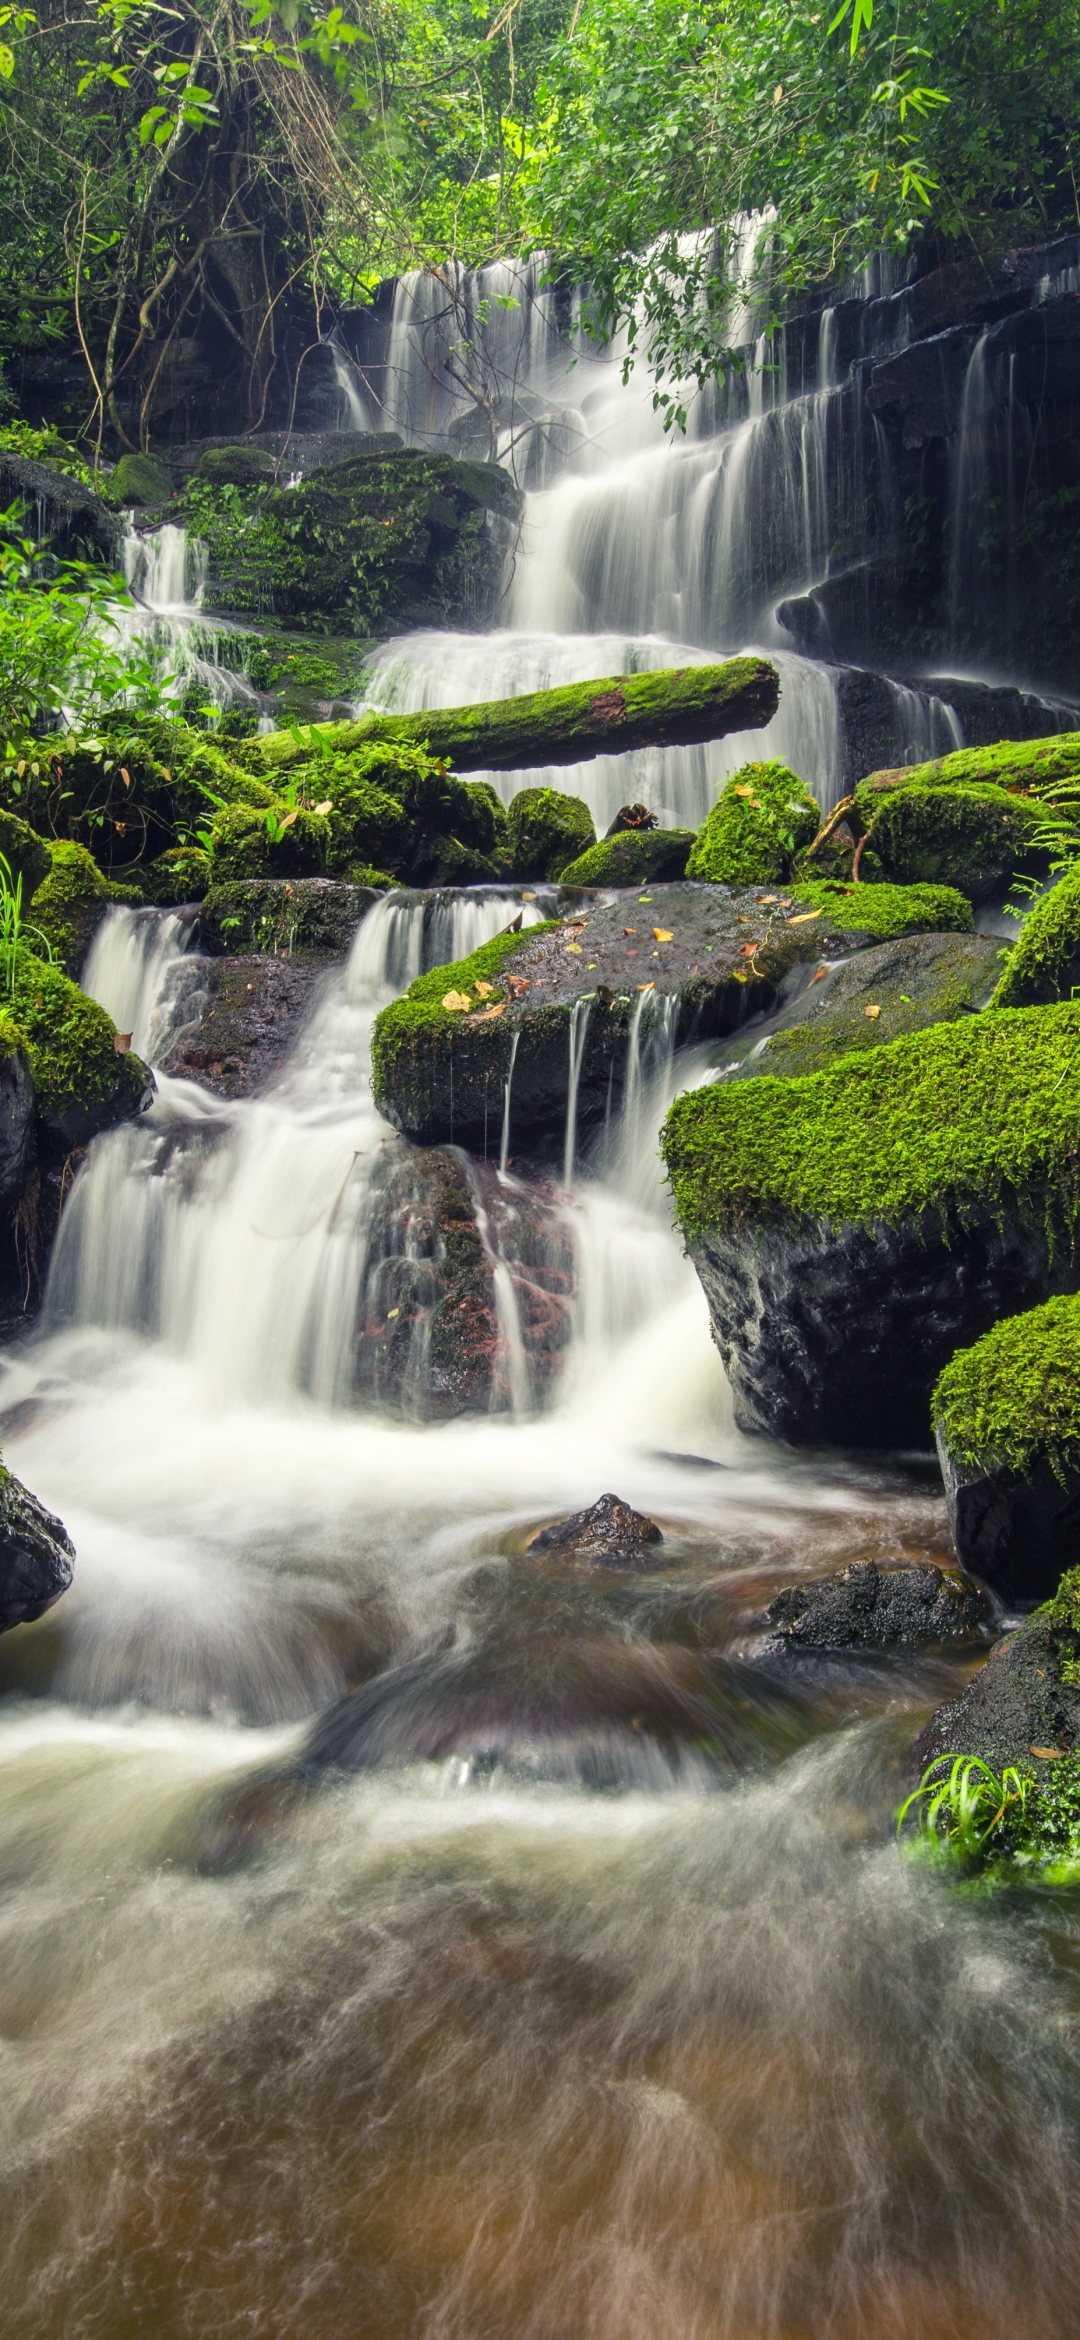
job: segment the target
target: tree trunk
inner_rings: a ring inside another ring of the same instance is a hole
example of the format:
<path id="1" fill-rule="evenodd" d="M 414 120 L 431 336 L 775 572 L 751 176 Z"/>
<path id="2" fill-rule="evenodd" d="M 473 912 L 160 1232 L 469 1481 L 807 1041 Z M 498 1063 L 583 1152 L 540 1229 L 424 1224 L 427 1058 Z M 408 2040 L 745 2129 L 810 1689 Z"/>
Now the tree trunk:
<path id="1" fill-rule="evenodd" d="M 780 688 L 776 668 L 762 659 L 746 657 L 717 664 L 623 676 L 528 694 L 512 699 L 406 715 L 368 715 L 356 721 L 316 727 L 328 747 L 339 752 L 378 743 L 425 748 L 461 773 L 473 770 L 507 771 L 574 764 L 602 754 L 624 753 L 637 748 L 698 744 L 740 730 L 760 730 L 776 712 Z M 261 761 L 274 770 L 310 759 L 311 743 L 281 731 L 251 742 Z"/>

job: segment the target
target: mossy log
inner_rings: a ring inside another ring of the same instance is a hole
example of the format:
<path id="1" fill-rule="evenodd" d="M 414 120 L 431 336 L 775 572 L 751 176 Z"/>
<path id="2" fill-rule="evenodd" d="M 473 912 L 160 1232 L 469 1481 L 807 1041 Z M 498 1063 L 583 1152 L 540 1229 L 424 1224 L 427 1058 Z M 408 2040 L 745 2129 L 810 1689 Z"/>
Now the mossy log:
<path id="1" fill-rule="evenodd" d="M 455 770 L 514 770 L 575 764 L 602 754 L 622 754 L 638 748 L 689 745 L 768 725 L 778 706 L 779 680 L 776 669 L 764 659 L 745 657 L 719 664 L 612 677 L 475 705 L 403 715 L 369 715 L 348 723 L 318 726 L 320 737 L 331 750 L 346 751 L 373 743 L 424 749 L 451 764 Z M 252 759 L 269 773 L 311 759 L 311 742 L 280 731 L 252 743 Z"/>

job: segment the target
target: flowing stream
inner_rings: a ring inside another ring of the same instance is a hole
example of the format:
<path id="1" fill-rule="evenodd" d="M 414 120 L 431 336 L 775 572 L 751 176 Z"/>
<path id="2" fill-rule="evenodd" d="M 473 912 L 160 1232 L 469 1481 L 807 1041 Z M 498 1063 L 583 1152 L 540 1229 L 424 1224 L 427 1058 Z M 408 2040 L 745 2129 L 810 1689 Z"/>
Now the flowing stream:
<path id="1" fill-rule="evenodd" d="M 419 966 L 504 923 L 513 901 L 473 895 L 433 917 L 406 895 L 376 906 L 267 1094 L 233 1106 L 163 1072 L 150 1121 L 96 1142 L 64 1216 L 41 1336 L 5 1361 L 0 1421 L 6 1457 L 67 1523 L 79 1550 L 74 1589 L 55 1612 L 0 1642 L 0 1823 L 5 2329 L 16 2340 L 390 2339 L 597 2340 L 785 2340 L 823 2334 L 969 2340 L 1075 2331 L 1079 1986 L 1072 1915 L 973 1904 L 897 1854 L 889 1824 L 903 1746 L 964 1667 L 912 1657 L 769 1676 L 745 1662 L 756 1616 L 776 1585 L 830 1564 L 944 1553 L 943 1507 L 927 1465 L 798 1460 L 734 1433 L 699 1289 L 671 1234 L 654 1158 L 657 1119 L 675 1087 L 708 1071 L 705 1052 L 674 1061 L 662 1022 L 637 1031 L 624 1115 L 563 1201 L 579 1264 L 571 1348 L 552 1402 L 426 1428 L 356 1405 L 346 1390 L 350 1336 L 379 1161 L 401 1145 L 375 1116 L 366 1084 L 371 1015 Z M 86 979 L 134 1031 L 167 1035 L 198 972 L 174 919 L 112 913 Z M 649 1575 L 582 1578 L 523 1554 L 536 1525 L 611 1488 L 660 1519 L 666 1542 Z M 331 1712 L 320 1758 L 311 1725 L 348 1689 L 368 1702 L 355 1744 Z"/>

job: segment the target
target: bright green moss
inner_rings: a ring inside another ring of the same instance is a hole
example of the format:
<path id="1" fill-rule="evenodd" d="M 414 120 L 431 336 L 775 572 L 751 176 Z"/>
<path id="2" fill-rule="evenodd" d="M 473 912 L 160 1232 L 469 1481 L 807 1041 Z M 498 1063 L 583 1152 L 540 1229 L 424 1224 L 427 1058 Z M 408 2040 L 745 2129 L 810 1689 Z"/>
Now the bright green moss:
<path id="1" fill-rule="evenodd" d="M 885 1222 L 933 1209 L 946 1221 L 1003 1207 L 1018 1194 L 1071 1227 L 1080 1201 L 1080 1005 L 979 1015 L 896 1040 L 879 1049 L 845 1058 L 829 1071 L 789 1081 L 768 1078 L 693 1091 L 675 1101 L 661 1142 L 679 1221 L 690 1243 L 710 1226 L 762 1225 L 804 1215 L 830 1223 Z"/>
<path id="2" fill-rule="evenodd" d="M 441 1003 L 449 992 L 468 997 L 474 1011 L 489 1009 L 505 999 L 504 970 L 516 951 L 559 923 L 554 921 L 535 924 L 524 931 L 498 935 L 461 962 L 437 968 L 417 979 L 402 997 L 385 1008 L 376 1019 L 372 1039 L 373 1090 L 377 1103 L 387 1090 L 400 1055 L 411 1047 L 417 1035 L 427 1029 L 468 1028 L 468 1017 L 464 1012 L 446 1010 Z M 486 996 L 476 989 L 480 982 L 493 986 Z"/>
<path id="3" fill-rule="evenodd" d="M 964 1469 L 976 1466 L 1027 1473 L 1045 1456 L 1060 1477 L 1066 1464 L 1080 1459 L 1080 1297 L 1053 1298 L 1042 1306 L 1001 1322 L 971 1347 L 957 1352 L 939 1378 L 932 1399 L 933 1418 L 951 1457 Z"/>
<path id="4" fill-rule="evenodd" d="M 1008 879 L 1019 863 L 1038 852 L 1046 831 L 1047 807 L 993 785 L 931 786 L 908 784 L 882 796 L 871 790 L 858 792 L 855 807 L 872 830 L 859 867 L 862 877 L 871 878 L 880 873 L 888 881 L 901 884 L 944 883 L 954 886 L 974 901 L 983 900 L 1001 878 Z"/>
<path id="5" fill-rule="evenodd" d="M 637 887 L 643 884 L 678 881 L 686 877 L 688 857 L 696 839 L 693 831 L 656 829 L 642 832 L 625 831 L 598 841 L 560 872 L 560 882 L 569 886 Z"/>
<path id="6" fill-rule="evenodd" d="M 19 1031 L 34 1085 L 37 1119 L 49 1137 L 72 1143 L 81 1142 L 83 1123 L 102 1126 L 102 1109 L 114 1122 L 136 1112 L 147 1083 L 146 1068 L 135 1055 L 116 1053 L 115 1028 L 104 1010 L 58 969 L 22 950 L 17 954 L 15 983 L 8 1012 Z"/>
<path id="7" fill-rule="evenodd" d="M 507 815 L 507 844 L 515 879 L 552 880 L 596 842 L 592 818 L 584 801 L 553 788 L 536 787 L 518 791 L 511 801 Z"/>
<path id="8" fill-rule="evenodd" d="M 157 506 L 169 499 L 172 493 L 172 477 L 166 465 L 153 455 L 136 451 L 122 455 L 111 474 L 96 481 L 99 491 L 114 506 Z"/>
<path id="9" fill-rule="evenodd" d="M 1080 982 L 1080 865 L 1067 872 L 1057 885 L 1030 912 L 1009 957 L 991 1005 L 1013 1007 L 1050 1003 L 1069 996 Z"/>
<path id="10" fill-rule="evenodd" d="M 141 891 L 105 879 L 87 848 L 73 842 L 58 842 L 51 849 L 51 870 L 34 895 L 30 923 L 37 933 L 30 938 L 32 945 L 40 935 L 48 944 L 55 960 L 71 976 L 79 974 L 88 946 L 110 902 L 141 902 Z"/>
<path id="11" fill-rule="evenodd" d="M 215 814 L 213 826 L 215 840 L 214 875 L 222 880 L 265 877 L 321 875 L 325 872 L 331 841 L 330 823 L 327 817 L 280 801 L 266 812 L 236 803 Z"/>
<path id="12" fill-rule="evenodd" d="M 0 851 L 7 863 L 13 885 L 22 877 L 22 908 L 25 916 L 36 890 L 47 876 L 52 865 L 49 846 L 23 819 L 14 814 L 0 810 Z"/>
<path id="13" fill-rule="evenodd" d="M 861 786 L 881 789 L 904 785 L 970 786 L 991 782 L 1004 788 L 1038 792 L 1072 782 L 1080 786 L 1080 733 L 1072 732 L 1026 742 L 1004 741 L 991 746 L 959 750 L 921 765 L 874 772 Z"/>
<path id="14" fill-rule="evenodd" d="M 686 877 L 737 886 L 782 882 L 788 876 L 797 853 L 810 843 L 821 825 L 820 808 L 799 777 L 780 762 L 748 762 L 729 781 L 701 827 L 686 866 Z"/>
<path id="15" fill-rule="evenodd" d="M 829 925 L 856 933 L 867 933 L 874 943 L 899 939 L 908 934 L 931 932 L 971 932 L 974 926 L 971 905 L 961 893 L 947 886 L 846 883 L 836 880 L 800 880 L 792 889 L 792 900 L 827 914 Z"/>

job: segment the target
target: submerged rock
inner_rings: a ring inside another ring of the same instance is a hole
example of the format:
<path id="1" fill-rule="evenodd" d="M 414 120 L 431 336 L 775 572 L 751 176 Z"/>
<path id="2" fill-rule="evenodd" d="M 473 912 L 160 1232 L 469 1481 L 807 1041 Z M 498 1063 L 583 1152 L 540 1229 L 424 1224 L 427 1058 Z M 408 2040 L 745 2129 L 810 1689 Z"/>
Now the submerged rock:
<path id="1" fill-rule="evenodd" d="M 960 1351 L 945 1368 L 933 1393 L 934 1424 L 957 1553 L 1008 1601 L 1040 1599 L 1051 1595 L 1080 1550 L 1080 1298 L 1062 1297 L 998 1324 L 972 1347 Z"/>
<path id="2" fill-rule="evenodd" d="M 836 1577 L 786 1587 L 770 1604 L 765 1616 L 772 1631 L 762 1646 L 763 1656 L 802 1650 L 875 1649 L 932 1646 L 980 1639 L 993 1624 L 993 1605 L 977 1584 L 933 1566 L 879 1569 L 872 1560 L 854 1563 Z"/>
<path id="3" fill-rule="evenodd" d="M 646 1569 L 656 1565 L 655 1550 L 664 1540 L 658 1525 L 609 1492 L 586 1510 L 550 1525 L 533 1538 L 527 1548 L 529 1554 L 556 1552 L 585 1566 L 618 1569 Z"/>
<path id="4" fill-rule="evenodd" d="M 957 1021 L 987 1005 L 1001 964 L 1001 937 L 949 933 L 911 936 L 863 951 L 839 966 L 823 965 L 792 1001 L 781 1022 L 762 1040 L 750 1035 L 736 1044 L 724 1072 L 737 1079 L 762 1075 L 794 1077 L 827 1069 L 839 1056 L 879 1046 L 903 1035 L 944 1022 Z"/>
<path id="5" fill-rule="evenodd" d="M 901 1039 L 806 1078 L 716 1085 L 681 1096 L 670 1111 L 662 1142 L 680 1223 L 709 1301 L 714 1333 L 732 1382 L 738 1425 L 802 1443 L 879 1447 L 929 1443 L 931 1391 L 954 1350 L 988 1332 L 997 1319 L 1076 1286 L 1080 1276 L 1076 1131 L 1080 1100 L 1080 1006 L 975 1015 Z"/>
<path id="6" fill-rule="evenodd" d="M 45 1509 L 23 1485 L 0 1465 L 0 1632 L 38 1618 L 66 1592 L 72 1580 L 75 1549 L 61 1521 Z"/>
<path id="7" fill-rule="evenodd" d="M 808 911 L 786 894 L 689 884 L 660 886 L 605 906 L 590 901 L 564 922 L 498 937 L 467 959 L 423 976 L 376 1020 L 373 1049 L 373 1090 L 380 1109 L 399 1131 L 422 1144 L 452 1139 L 479 1148 L 501 1127 L 508 1083 L 511 1150 L 525 1132 L 530 1151 L 563 1135 L 573 1065 L 577 1126 L 583 1133 L 618 1109 L 626 1082 L 646 1077 L 671 1049 L 690 1040 L 735 1031 L 753 1010 L 771 1005 L 788 970 L 800 961 L 857 947 L 862 936 L 846 927 L 846 903 Z M 885 888 L 858 888 L 858 894 L 885 893 Z"/>

